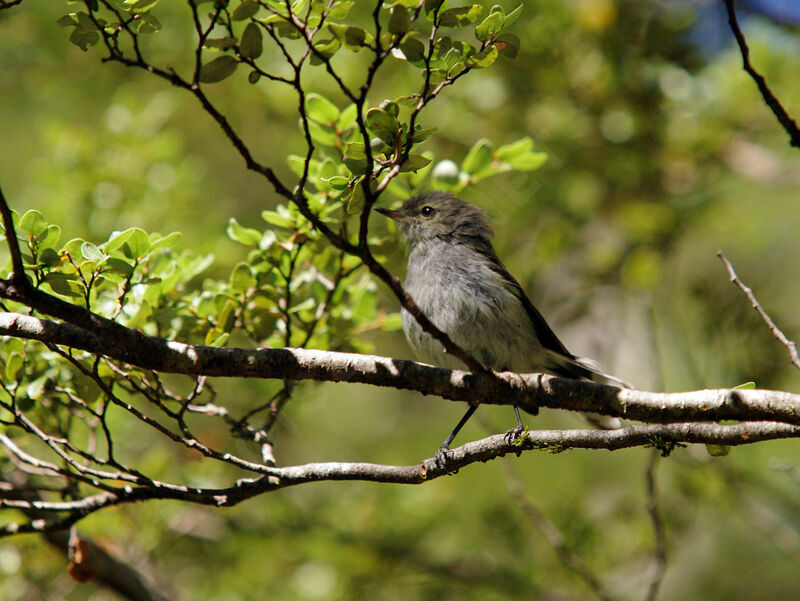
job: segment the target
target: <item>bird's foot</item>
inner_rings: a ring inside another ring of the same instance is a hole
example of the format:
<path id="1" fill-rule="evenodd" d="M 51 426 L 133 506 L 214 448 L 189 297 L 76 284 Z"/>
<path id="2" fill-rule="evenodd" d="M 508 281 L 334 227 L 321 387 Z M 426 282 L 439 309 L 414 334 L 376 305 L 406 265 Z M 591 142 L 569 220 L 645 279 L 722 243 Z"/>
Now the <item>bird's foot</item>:
<path id="1" fill-rule="evenodd" d="M 447 464 L 449 460 L 448 454 L 449 450 L 449 447 L 443 444 L 436 452 L 434 456 L 434 460 L 437 467 L 445 472 L 446 474 L 451 475 L 455 473 L 449 469 Z"/>
<path id="2" fill-rule="evenodd" d="M 506 432 L 504 438 L 506 443 L 515 447 L 517 446 L 516 455 L 520 457 L 522 450 L 519 445 L 524 441 L 523 433 L 524 435 L 525 429 L 521 423 Z"/>

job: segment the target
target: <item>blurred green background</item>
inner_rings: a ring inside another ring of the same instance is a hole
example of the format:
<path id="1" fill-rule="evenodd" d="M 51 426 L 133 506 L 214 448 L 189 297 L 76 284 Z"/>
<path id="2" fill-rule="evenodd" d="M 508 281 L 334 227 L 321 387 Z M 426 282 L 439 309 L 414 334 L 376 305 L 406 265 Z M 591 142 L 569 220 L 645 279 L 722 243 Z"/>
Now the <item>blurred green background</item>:
<path id="1" fill-rule="evenodd" d="M 573 352 L 598 359 L 607 370 L 643 389 L 671 391 L 730 386 L 753 380 L 758 387 L 797 390 L 800 375 L 728 277 L 715 252 L 721 248 L 790 338 L 800 331 L 798 264 L 800 155 L 763 104 L 724 28 L 722 40 L 689 38 L 708 17 L 702 5 L 628 0 L 533 0 L 513 29 L 523 42 L 519 56 L 459 81 L 424 113 L 422 123 L 439 129 L 428 145 L 439 159 L 461 160 L 477 138 L 488 137 L 499 146 L 529 134 L 551 158 L 539 171 L 489 178 L 463 195 L 491 213 L 498 253 Z M 643 599 L 653 568 L 653 530 L 648 516 L 645 475 L 650 449 L 613 452 L 530 453 L 477 465 L 420 487 L 325 482 L 269 494 L 224 512 L 166 502 L 108 509 L 80 523 L 80 529 L 146 572 L 173 598 L 222 601 L 261 599 L 596 599 L 540 533 L 508 486 L 521 479 L 528 502 L 539 508 L 615 599 Z M 112 230 L 131 226 L 184 233 L 184 246 L 217 256 L 209 275 L 223 277 L 245 253 L 224 235 L 228 217 L 261 230 L 260 212 L 277 201 L 269 186 L 250 172 L 194 99 L 143 73 L 101 62 L 98 48 L 82 53 L 55 22 L 66 11 L 62 3 L 27 3 L 0 13 L 0 185 L 15 210 L 39 209 L 69 237 L 105 240 Z M 668 569 L 660 600 L 794 600 L 800 590 L 800 483 L 793 466 L 800 458 L 796 441 L 738 447 L 725 457 L 712 458 L 702 446 L 680 449 L 657 463 L 658 500 L 668 530 Z M 328 460 L 413 464 L 432 454 L 464 408 L 435 398 L 356 385 L 300 385 L 274 433 L 279 465 Z M 288 179 L 287 154 L 303 150 L 292 91 L 262 83 L 251 87 L 240 74 L 208 90 L 262 160 Z M 33 536 L 0 540 L 0 599 L 113 599 L 111 592 L 69 579 L 64 557 Z M 800 38 L 795 31 L 753 15 L 744 22 L 756 65 L 793 116 L 800 117 Z M 127 432 L 142 464 L 177 480 L 214 485 L 240 476 L 132 431 Z M 146 47 L 160 64 L 185 65 L 192 34 L 182 3 L 162 3 L 157 13 L 165 28 Z M 455 442 L 506 430 L 514 421 L 509 408 L 483 408 Z M 253 406 L 275 387 L 267 382 L 222 382 L 216 386 L 237 407 Z M 412 70 L 399 64 L 378 78 L 371 104 L 408 92 Z M 412 358 L 400 332 L 365 335 L 376 354 Z M 580 427 L 577 416 L 548 411 L 525 422 L 530 427 Z M 322 73 L 308 78 L 307 85 L 345 104 Z M 362 57 L 350 55 L 336 64 L 356 80 Z M 395 273 L 402 274 L 404 260 L 399 246 L 388 259 Z M 395 311 L 397 302 L 379 285 L 382 307 Z M 239 442 L 237 452 L 257 460 L 258 450 Z"/>

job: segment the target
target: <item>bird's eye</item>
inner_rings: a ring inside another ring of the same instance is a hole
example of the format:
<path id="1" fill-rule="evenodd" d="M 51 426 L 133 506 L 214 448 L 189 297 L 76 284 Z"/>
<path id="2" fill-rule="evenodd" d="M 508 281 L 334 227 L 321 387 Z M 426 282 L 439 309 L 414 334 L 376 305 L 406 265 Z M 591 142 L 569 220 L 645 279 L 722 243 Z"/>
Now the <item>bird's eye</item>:
<path id="1" fill-rule="evenodd" d="M 421 211 L 420 212 L 423 217 L 429 218 L 433 216 L 435 212 L 434 208 L 426 205 L 426 206 L 422 207 Z"/>

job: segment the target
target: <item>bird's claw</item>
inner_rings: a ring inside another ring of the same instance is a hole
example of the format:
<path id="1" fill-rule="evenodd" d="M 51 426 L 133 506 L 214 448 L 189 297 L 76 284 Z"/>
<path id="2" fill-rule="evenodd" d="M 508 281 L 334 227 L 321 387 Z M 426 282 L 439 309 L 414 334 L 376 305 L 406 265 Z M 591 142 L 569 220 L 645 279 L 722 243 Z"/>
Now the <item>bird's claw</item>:
<path id="1" fill-rule="evenodd" d="M 521 443 L 521 435 L 525 432 L 525 428 L 520 424 L 505 432 L 504 438 L 506 443 L 513 446 L 517 446 L 520 441 Z M 518 448 L 516 452 L 516 456 L 520 456 L 522 449 Z"/>
<path id="2" fill-rule="evenodd" d="M 434 460 L 437 467 L 442 470 L 447 474 L 454 474 L 448 468 L 447 464 L 449 459 L 448 456 L 449 447 L 442 445 L 436 452 L 434 456 Z"/>

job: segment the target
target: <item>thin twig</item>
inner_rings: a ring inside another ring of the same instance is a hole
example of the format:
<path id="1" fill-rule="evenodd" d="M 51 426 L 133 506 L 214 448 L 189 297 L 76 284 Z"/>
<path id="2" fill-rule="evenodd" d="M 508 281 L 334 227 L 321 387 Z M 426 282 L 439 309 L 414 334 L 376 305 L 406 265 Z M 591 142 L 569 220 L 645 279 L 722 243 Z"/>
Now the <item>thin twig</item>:
<path id="1" fill-rule="evenodd" d="M 751 288 L 742 282 L 737 275 L 731 263 L 725 256 L 722 251 L 718 251 L 717 256 L 722 260 L 726 267 L 730 277 L 730 281 L 742 290 L 747 297 L 753 307 L 768 327 L 773 336 L 779 340 L 789 350 L 791 362 L 800 370 L 800 356 L 795 342 L 787 338 L 785 334 L 779 329 L 757 300 Z"/>
<path id="2" fill-rule="evenodd" d="M 0 188 L 0 215 L 2 218 L 7 243 L 11 257 L 14 280 L 21 282 L 25 282 L 24 270 L 24 266 L 15 229 L 10 208 Z"/>
<path id="3" fill-rule="evenodd" d="M 757 72 L 750 62 L 748 44 L 739 26 L 734 7 L 734 0 L 724 0 L 728 15 L 728 22 L 741 52 L 744 70 L 749 74 L 756 83 L 764 100 L 784 129 L 790 136 L 790 146 L 800 148 L 800 130 L 795 122 L 788 114 L 780 102 L 771 91 L 762 75 Z"/>
<path id="4" fill-rule="evenodd" d="M 745 422 L 730 426 L 707 423 L 672 424 L 627 427 L 616 430 L 580 430 L 530 431 L 512 442 L 505 434 L 498 434 L 460 446 L 449 453 L 446 469 L 430 457 L 415 465 L 386 465 L 370 463 L 325 462 L 283 467 L 256 466 L 263 476 L 239 480 L 225 488 L 203 488 L 155 481 L 107 489 L 97 494 L 76 500 L 31 502 L 0 497 L 0 507 L 22 509 L 33 508 L 57 512 L 64 516 L 51 520 L 38 520 L 22 524 L 13 523 L 0 527 L 0 537 L 19 533 L 40 532 L 69 527 L 84 517 L 106 507 L 148 500 L 169 499 L 220 507 L 234 506 L 252 497 L 297 485 L 323 481 L 359 481 L 404 484 L 420 484 L 445 476 L 474 463 L 483 462 L 512 453 L 534 450 L 560 452 L 573 448 L 613 450 L 638 446 L 696 442 L 732 445 L 748 444 L 765 440 L 800 436 L 800 427 L 770 422 Z M 18 450 L 8 437 L 0 434 L 0 444 L 25 463 L 27 456 Z M 83 480 L 97 488 L 103 482 Z M 33 457 L 32 462 L 42 463 Z"/>
<path id="5" fill-rule="evenodd" d="M 647 500 L 647 508 L 653 528 L 655 540 L 654 551 L 654 572 L 645 597 L 645 601 L 656 601 L 662 583 L 666 572 L 667 564 L 667 552 L 665 526 L 658 507 L 658 492 L 655 479 L 657 464 L 661 455 L 657 449 L 652 449 L 645 473 Z"/>
<path id="6" fill-rule="evenodd" d="M 524 514 L 547 541 L 553 549 L 562 565 L 579 577 L 600 601 L 615 601 L 613 597 L 606 591 L 604 585 L 582 560 L 568 545 L 560 530 L 528 497 L 523 483 L 510 462 L 506 461 L 503 466 L 506 477 L 506 483 L 510 493 Z"/>

